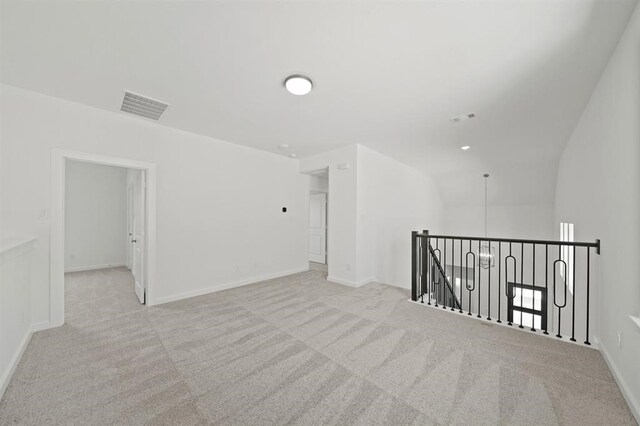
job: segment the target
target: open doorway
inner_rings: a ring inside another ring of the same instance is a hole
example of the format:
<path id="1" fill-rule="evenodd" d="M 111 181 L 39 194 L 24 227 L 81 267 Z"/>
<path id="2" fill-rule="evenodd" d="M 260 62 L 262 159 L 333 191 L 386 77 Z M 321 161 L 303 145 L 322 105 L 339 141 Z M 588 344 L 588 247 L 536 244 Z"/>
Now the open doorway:
<path id="1" fill-rule="evenodd" d="M 308 248 L 309 268 L 312 270 L 323 272 L 326 278 L 328 271 L 328 265 L 327 261 L 328 257 L 327 249 L 328 231 L 328 196 L 329 190 L 328 169 L 314 171 L 309 173 L 309 211 Z"/>
<path id="2" fill-rule="evenodd" d="M 155 274 L 155 165 L 132 160 L 59 150 L 52 150 L 52 181 L 50 297 L 50 326 L 59 326 L 66 322 L 76 322 L 98 317 L 109 317 L 139 310 L 153 303 L 152 292 Z"/>
<path id="3" fill-rule="evenodd" d="M 65 306 L 67 323 L 75 323 L 85 320 L 118 315 L 137 311 L 146 303 L 145 257 L 146 199 L 145 170 L 67 159 L 65 163 L 65 230 L 64 234 L 65 260 Z"/>

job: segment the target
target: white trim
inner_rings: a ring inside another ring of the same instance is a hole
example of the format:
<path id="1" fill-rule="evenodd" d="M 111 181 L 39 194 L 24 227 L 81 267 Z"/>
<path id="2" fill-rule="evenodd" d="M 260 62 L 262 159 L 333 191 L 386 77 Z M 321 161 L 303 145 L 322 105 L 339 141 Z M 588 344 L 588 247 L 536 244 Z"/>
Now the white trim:
<path id="1" fill-rule="evenodd" d="M 29 343 L 33 333 L 30 329 L 25 335 L 22 341 L 10 361 L 8 368 L 0 379 L 0 399 L 1 399 L 9 384 L 17 366 L 21 359 L 23 354 Z"/>
<path id="2" fill-rule="evenodd" d="M 216 292 L 256 283 L 263 281 L 291 275 L 309 270 L 308 266 L 294 269 L 266 275 L 246 279 L 238 281 L 229 282 L 205 288 L 200 289 L 157 298 L 154 305 L 157 305 L 194 297 Z"/>
<path id="3" fill-rule="evenodd" d="M 80 267 L 73 267 L 67 268 L 65 269 L 65 273 L 81 272 L 86 271 L 115 268 L 119 267 L 123 267 L 128 266 L 124 263 L 112 263 L 114 264 L 95 265 Z"/>
<path id="4" fill-rule="evenodd" d="M 51 328 L 50 323 L 47 321 L 43 321 L 45 322 L 41 322 L 33 324 L 32 323 L 31 330 L 32 332 L 36 332 L 44 330 Z"/>
<path id="5" fill-rule="evenodd" d="M 49 321 L 52 328 L 64 324 L 64 210 L 65 188 L 65 161 L 68 159 L 98 164 L 145 170 L 147 177 L 147 230 L 146 234 L 147 242 L 146 246 L 147 280 L 147 298 L 149 307 L 155 303 L 154 296 L 156 272 L 156 165 L 152 163 L 88 153 L 52 148 L 51 157 L 51 214 L 50 237 L 50 298 Z"/>
<path id="6" fill-rule="evenodd" d="M 361 280 L 357 282 L 352 281 L 330 276 L 328 276 L 327 281 L 351 287 L 357 288 L 370 283 L 376 281 L 375 277 L 370 277 L 363 280 Z"/>
<path id="7" fill-rule="evenodd" d="M 620 373 L 615 364 L 611 358 L 604 345 L 600 345 L 600 349 L 604 359 L 608 366 L 620 390 L 637 422 L 640 424 L 640 402 L 633 400 L 631 392 L 624 378 Z"/>

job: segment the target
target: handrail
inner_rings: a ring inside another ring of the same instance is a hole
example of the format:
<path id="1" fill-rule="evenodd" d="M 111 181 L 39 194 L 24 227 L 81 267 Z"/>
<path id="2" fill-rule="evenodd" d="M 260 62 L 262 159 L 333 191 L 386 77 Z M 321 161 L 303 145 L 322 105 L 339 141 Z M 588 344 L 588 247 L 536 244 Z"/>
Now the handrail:
<path id="1" fill-rule="evenodd" d="M 478 241 L 515 243 L 534 244 L 545 245 L 564 246 L 587 247 L 592 247 L 596 248 L 596 253 L 600 255 L 600 239 L 596 239 L 594 243 L 588 242 L 575 242 L 551 240 L 540 240 L 518 239 L 497 238 L 485 237 L 450 236 L 446 235 L 437 235 L 433 234 L 417 233 L 416 236 L 422 238 L 436 239 L 465 240 Z"/>
<path id="2" fill-rule="evenodd" d="M 446 273 L 443 269 L 439 260 L 435 254 L 434 249 L 429 242 L 429 251 L 435 264 L 440 272 L 442 277 L 444 278 L 444 282 L 448 288 L 454 299 L 456 304 L 455 308 L 460 308 L 460 302 L 456 295 L 454 290 L 446 275 Z"/>

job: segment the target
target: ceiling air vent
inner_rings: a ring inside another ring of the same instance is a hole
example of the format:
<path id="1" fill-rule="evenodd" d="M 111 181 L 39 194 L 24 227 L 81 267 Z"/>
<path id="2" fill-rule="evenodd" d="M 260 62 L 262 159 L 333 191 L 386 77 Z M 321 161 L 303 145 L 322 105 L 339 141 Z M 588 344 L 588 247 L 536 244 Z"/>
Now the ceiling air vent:
<path id="1" fill-rule="evenodd" d="M 457 116 L 451 117 L 450 120 L 453 123 L 459 123 L 459 122 L 475 118 L 476 114 L 472 112 L 469 113 L 461 114 Z"/>
<path id="2" fill-rule="evenodd" d="M 121 107 L 121 111 L 122 111 L 140 116 L 154 120 L 158 120 L 164 112 L 169 106 L 169 104 L 164 102 L 152 99 L 126 90 Z"/>

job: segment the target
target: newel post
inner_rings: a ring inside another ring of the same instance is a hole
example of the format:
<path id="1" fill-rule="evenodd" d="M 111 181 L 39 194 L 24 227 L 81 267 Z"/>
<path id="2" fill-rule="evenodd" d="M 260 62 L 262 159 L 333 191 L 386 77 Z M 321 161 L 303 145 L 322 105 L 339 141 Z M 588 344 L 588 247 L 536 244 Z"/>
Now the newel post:
<path id="1" fill-rule="evenodd" d="M 418 250 L 417 246 L 418 242 L 417 231 L 412 231 L 411 236 L 411 266 L 412 270 L 411 289 L 411 297 L 413 301 L 418 301 L 418 268 L 417 264 Z"/>

